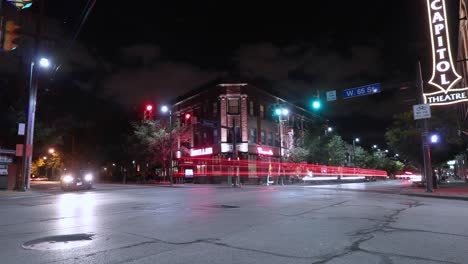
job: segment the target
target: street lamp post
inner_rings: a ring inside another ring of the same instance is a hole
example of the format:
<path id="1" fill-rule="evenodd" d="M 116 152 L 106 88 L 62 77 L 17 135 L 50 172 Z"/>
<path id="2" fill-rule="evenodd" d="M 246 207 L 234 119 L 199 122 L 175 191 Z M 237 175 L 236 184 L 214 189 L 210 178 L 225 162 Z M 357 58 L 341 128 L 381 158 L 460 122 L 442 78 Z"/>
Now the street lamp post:
<path id="1" fill-rule="evenodd" d="M 354 140 L 353 138 L 353 164 L 355 168 L 356 166 L 356 156 L 355 147 L 355 143 L 360 141 L 360 139 L 359 138 L 355 138 Z"/>
<path id="2" fill-rule="evenodd" d="M 173 153 L 172 130 L 172 109 L 171 109 L 167 106 L 162 106 L 161 109 L 162 112 L 167 113 L 168 111 L 169 115 L 169 134 L 170 152 L 170 166 L 169 171 L 170 185 L 173 185 Z"/>
<path id="3" fill-rule="evenodd" d="M 27 119 L 26 124 L 25 139 L 23 147 L 23 156 L 21 174 L 19 190 L 24 191 L 30 188 L 30 181 L 29 177 L 31 169 L 32 157 L 33 144 L 34 128 L 36 107 L 37 95 L 38 84 L 37 71 L 35 71 L 35 62 L 33 59 L 30 64 L 29 89 L 29 97 L 27 109 Z M 49 60 L 45 58 L 41 58 L 39 61 L 39 66 L 46 68 L 50 66 Z"/>
<path id="4" fill-rule="evenodd" d="M 276 110 L 275 108 L 275 113 L 278 117 L 278 121 L 280 141 L 280 149 L 279 147 L 280 155 L 280 165 L 278 169 L 278 175 L 282 174 L 281 173 L 282 166 L 283 160 L 283 121 L 286 121 L 280 117 L 284 116 L 288 116 L 289 114 L 289 110 L 285 108 L 277 108 Z M 279 176 L 281 179 L 281 185 L 285 184 L 284 183 L 284 181 L 283 176 Z M 278 183 L 279 185 L 279 180 Z"/>

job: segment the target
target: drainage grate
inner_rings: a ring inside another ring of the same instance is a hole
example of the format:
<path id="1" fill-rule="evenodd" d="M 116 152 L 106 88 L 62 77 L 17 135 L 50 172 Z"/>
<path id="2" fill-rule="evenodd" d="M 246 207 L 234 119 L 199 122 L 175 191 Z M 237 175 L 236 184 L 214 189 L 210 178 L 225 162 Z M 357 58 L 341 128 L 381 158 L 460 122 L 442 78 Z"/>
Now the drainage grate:
<path id="1" fill-rule="evenodd" d="M 70 235 L 51 236 L 37 239 L 26 242 L 21 246 L 25 249 L 32 250 L 52 250 L 69 249 L 88 245 L 92 242 L 92 238 L 95 234 L 68 234 Z"/>

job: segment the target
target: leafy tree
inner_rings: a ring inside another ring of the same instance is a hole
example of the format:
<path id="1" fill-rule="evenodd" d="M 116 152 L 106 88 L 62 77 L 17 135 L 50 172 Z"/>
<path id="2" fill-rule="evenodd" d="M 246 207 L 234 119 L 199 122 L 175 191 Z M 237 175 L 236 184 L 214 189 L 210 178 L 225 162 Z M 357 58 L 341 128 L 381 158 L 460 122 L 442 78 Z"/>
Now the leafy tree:
<path id="1" fill-rule="evenodd" d="M 288 162 L 301 163 L 299 162 L 307 161 L 308 155 L 309 157 L 309 152 L 307 149 L 300 147 L 295 147 L 289 151 L 289 155 L 287 159 Z"/>
<path id="2" fill-rule="evenodd" d="M 340 137 L 342 136 L 334 135 L 330 138 L 330 140 L 326 145 L 329 154 L 328 155 L 329 159 L 327 164 L 329 165 L 340 166 L 344 166 L 346 163 L 347 155 L 349 147 L 347 143 Z"/>
<path id="3" fill-rule="evenodd" d="M 172 145 L 170 141 L 170 133 L 168 125 L 160 120 L 154 121 L 147 121 L 140 123 L 133 123 L 134 133 L 136 141 L 136 146 L 141 146 L 141 155 L 148 157 L 152 164 L 158 164 L 162 165 L 163 171 L 168 172 L 171 151 L 174 152 L 178 150 L 177 139 L 179 139 L 181 143 L 190 141 L 191 134 L 187 126 L 182 126 L 177 120 L 172 130 Z M 184 146 L 187 144 L 181 144 L 180 149 L 184 154 L 188 154 L 189 150 Z"/>
<path id="4" fill-rule="evenodd" d="M 434 108 L 432 112 L 432 116 L 429 122 L 429 131 L 439 134 L 441 138 L 441 142 L 431 146 L 431 157 L 434 165 L 443 164 L 446 160 L 451 159 L 458 153 L 463 152 L 463 142 L 459 131 L 462 126 L 458 121 L 456 113 L 450 108 Z M 394 117 L 394 122 L 391 128 L 386 132 L 385 137 L 390 148 L 399 153 L 400 157 L 417 167 L 422 167 L 422 152 L 421 129 L 418 122 L 414 120 L 412 112 L 405 112 Z"/>

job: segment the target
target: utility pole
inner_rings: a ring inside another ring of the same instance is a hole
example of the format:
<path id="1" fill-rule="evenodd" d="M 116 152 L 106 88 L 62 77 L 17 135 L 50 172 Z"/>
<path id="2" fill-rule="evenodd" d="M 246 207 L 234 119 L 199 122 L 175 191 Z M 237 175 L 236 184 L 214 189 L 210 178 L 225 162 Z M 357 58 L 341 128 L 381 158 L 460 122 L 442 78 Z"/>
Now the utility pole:
<path id="1" fill-rule="evenodd" d="M 281 179 L 281 185 L 283 185 L 283 176 L 281 176 L 281 172 L 283 160 L 283 126 L 281 118 L 281 116 L 279 116 L 279 127 L 280 145 L 280 162 L 278 168 L 278 175 L 279 179 L 278 180 L 278 184 L 280 184 L 279 180 Z"/>
<path id="2" fill-rule="evenodd" d="M 432 166 L 431 162 L 430 149 L 429 135 L 428 130 L 428 123 L 427 119 L 422 119 L 422 130 L 421 134 L 422 146 L 423 157 L 424 169 L 424 174 L 426 182 L 426 191 L 430 193 L 433 192 Z M 421 66 L 421 62 L 418 62 L 417 79 L 417 84 L 420 95 L 420 103 L 424 105 L 424 101 L 423 90 L 424 92 Z"/>

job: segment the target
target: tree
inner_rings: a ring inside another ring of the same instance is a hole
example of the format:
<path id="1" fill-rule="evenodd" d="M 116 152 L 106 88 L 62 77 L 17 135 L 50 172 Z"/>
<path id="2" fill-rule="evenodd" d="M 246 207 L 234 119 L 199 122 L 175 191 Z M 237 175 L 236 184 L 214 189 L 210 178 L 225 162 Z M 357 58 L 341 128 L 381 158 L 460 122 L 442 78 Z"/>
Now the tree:
<path id="1" fill-rule="evenodd" d="M 31 174 L 33 175 L 40 176 L 39 173 L 40 168 L 44 167 L 45 166 L 45 162 L 42 158 L 38 158 L 38 159 L 32 162 L 31 167 Z"/>
<path id="2" fill-rule="evenodd" d="M 171 151 L 174 152 L 178 150 L 177 139 L 181 142 L 185 142 L 190 141 L 191 134 L 187 126 L 182 126 L 180 122 L 176 121 L 172 130 L 172 145 L 169 138 L 170 136 L 168 125 L 160 120 L 153 121 L 147 121 L 140 123 L 133 123 L 134 133 L 137 146 L 141 146 L 141 156 L 149 157 L 149 160 L 154 164 L 161 164 L 166 176 L 168 171 Z M 180 149 L 185 155 L 189 152 L 188 148 L 184 146 L 186 144 L 181 144 Z"/>
<path id="3" fill-rule="evenodd" d="M 394 152 L 398 153 L 401 158 L 409 161 L 419 166 L 421 165 L 421 130 L 415 125 L 417 124 L 413 119 L 412 112 L 406 112 L 394 116 L 394 121 L 391 128 L 385 133 L 385 137 L 388 145 Z"/>
<path id="4" fill-rule="evenodd" d="M 340 166 L 344 166 L 346 163 L 347 155 L 350 155 L 346 153 L 348 153 L 349 145 L 338 135 L 333 135 L 330 139 L 330 140 L 326 146 L 328 150 L 328 153 L 329 159 L 327 164 L 329 165 Z"/>
<path id="5" fill-rule="evenodd" d="M 309 151 L 307 149 L 300 147 L 296 147 L 289 150 L 287 161 L 289 162 L 298 163 L 306 161 L 309 155 Z"/>
<path id="6" fill-rule="evenodd" d="M 463 152 L 463 141 L 459 134 L 460 125 L 457 121 L 456 113 L 450 108 L 434 108 L 431 119 L 428 121 L 429 125 L 429 132 L 433 132 L 439 134 L 441 142 L 431 146 L 431 157 L 434 165 L 441 164 L 447 160 L 452 158 L 458 153 Z M 422 158 L 421 131 L 417 121 L 413 120 L 413 112 L 405 112 L 394 117 L 394 121 L 391 128 L 386 132 L 385 137 L 390 148 L 399 154 L 401 158 L 418 167 L 422 167 Z"/>

